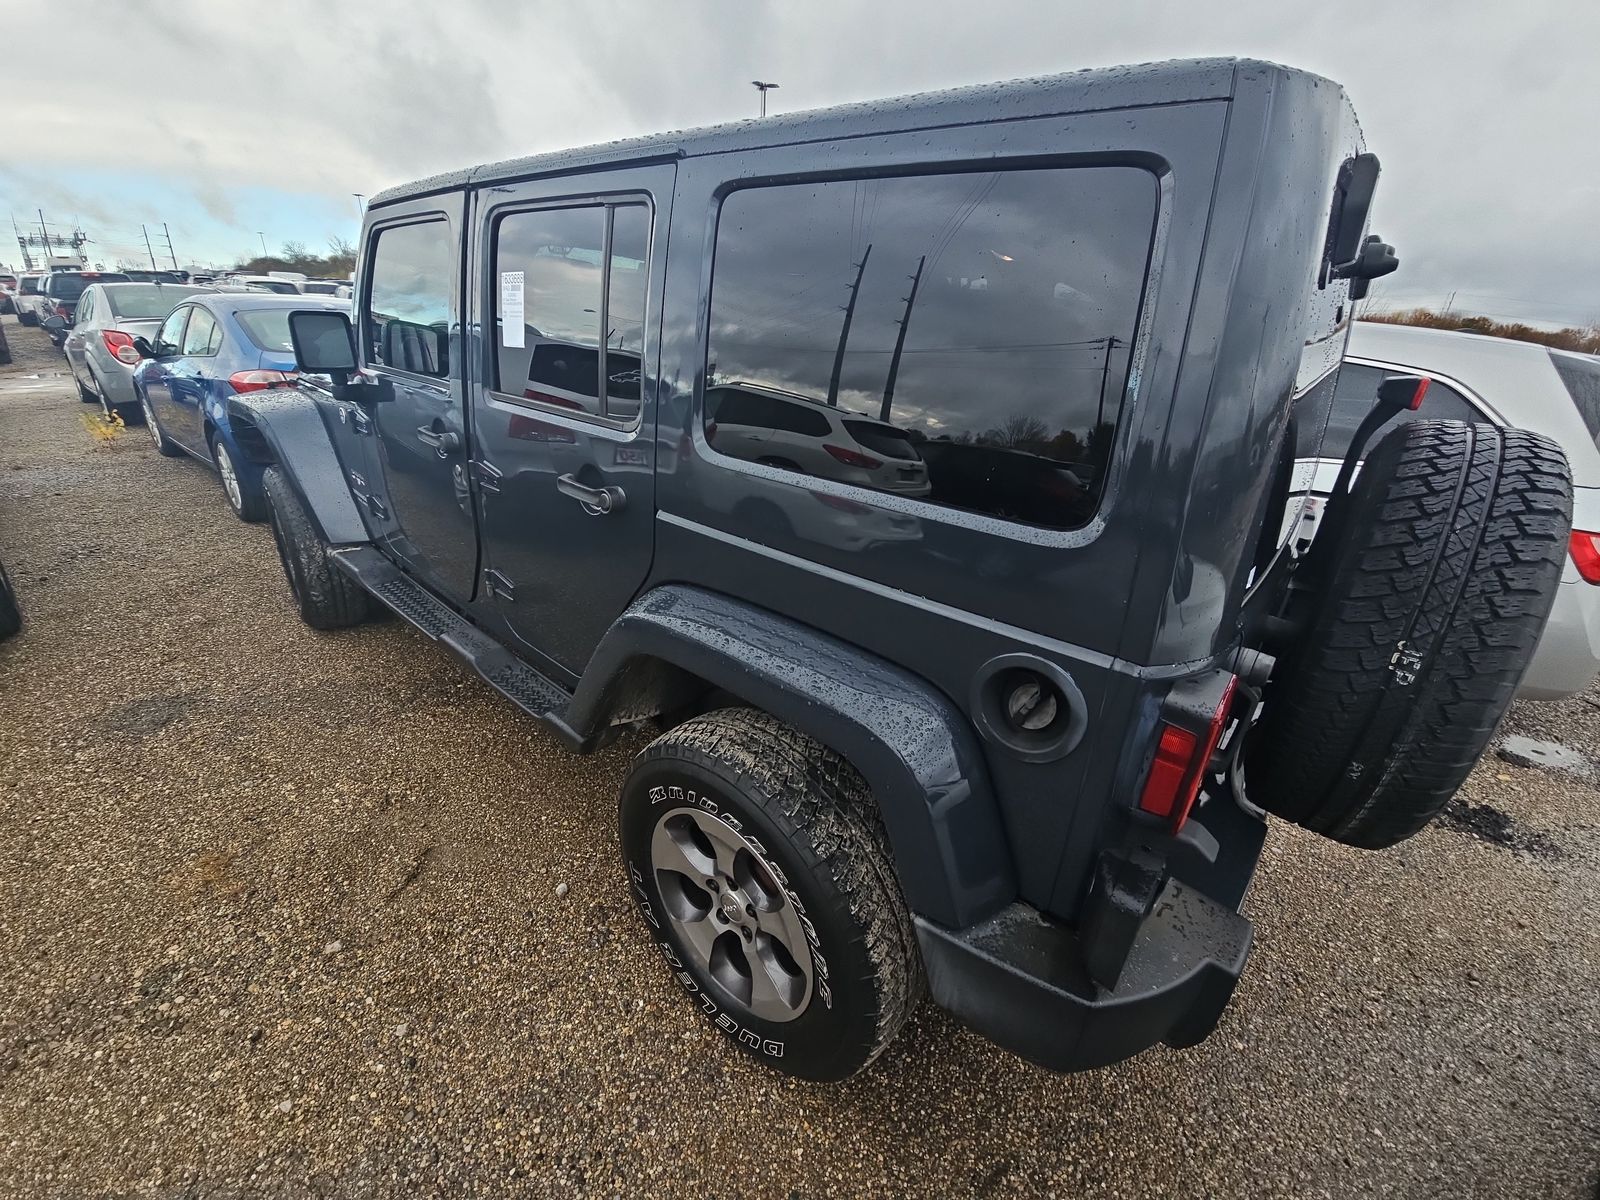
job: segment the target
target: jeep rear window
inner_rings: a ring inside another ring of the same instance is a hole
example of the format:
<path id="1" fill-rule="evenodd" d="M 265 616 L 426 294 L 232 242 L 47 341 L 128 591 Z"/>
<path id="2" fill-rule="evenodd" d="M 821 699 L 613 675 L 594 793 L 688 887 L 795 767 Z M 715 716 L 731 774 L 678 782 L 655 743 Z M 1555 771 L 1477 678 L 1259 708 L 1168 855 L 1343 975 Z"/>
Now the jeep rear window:
<path id="1" fill-rule="evenodd" d="M 1386 375 L 1400 373 L 1399 369 L 1392 371 L 1355 363 L 1346 363 L 1340 368 L 1325 436 L 1318 456 L 1325 459 L 1343 459 L 1358 426 L 1376 403 L 1378 385 Z M 1368 443 L 1369 450 L 1384 433 L 1400 424 L 1418 420 L 1450 420 L 1468 422 L 1479 422 L 1488 419 L 1457 391 L 1436 378 L 1431 381 L 1419 410 L 1402 412 L 1372 436 Z"/>
<path id="2" fill-rule="evenodd" d="M 1552 353 L 1550 357 L 1555 368 L 1572 399 L 1590 434 L 1600 447 L 1600 359 L 1564 353 Z"/>
<path id="3" fill-rule="evenodd" d="M 1153 176 L 1138 167 L 1100 166 L 933 174 L 809 182 L 738 189 L 723 202 L 717 229 L 707 350 L 707 389 L 739 387 L 786 395 L 844 419 L 841 446 L 830 443 L 831 420 L 814 435 L 778 430 L 763 439 L 741 431 L 719 438 L 709 402 L 707 441 L 719 452 L 939 504 L 1046 527 L 1075 528 L 1090 521 L 1098 505 L 1122 404 L 1155 220 L 1158 190 Z M 894 464 L 925 461 L 926 475 Z"/>

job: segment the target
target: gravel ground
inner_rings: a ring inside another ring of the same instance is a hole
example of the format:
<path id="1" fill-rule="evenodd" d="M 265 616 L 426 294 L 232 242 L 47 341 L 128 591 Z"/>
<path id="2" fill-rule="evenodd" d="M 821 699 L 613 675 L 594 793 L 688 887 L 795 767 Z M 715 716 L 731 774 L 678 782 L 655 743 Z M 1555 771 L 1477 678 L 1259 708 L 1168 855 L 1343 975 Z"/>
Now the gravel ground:
<path id="1" fill-rule="evenodd" d="M 1216 1035 L 1194 1051 L 1157 1049 L 1111 1069 L 1061 1078 L 1020 1063 L 926 1006 L 874 1070 L 842 1087 L 796 1085 L 739 1056 L 692 1013 L 638 929 L 617 868 L 613 800 L 636 740 L 576 759 L 437 648 L 396 621 L 324 636 L 303 627 L 290 607 L 267 530 L 234 520 L 213 477 L 196 462 L 160 460 L 141 429 L 98 437 L 41 335 L 5 318 L 18 365 L 0 370 L 0 548 L 17 582 L 28 626 L 0 657 L 0 1189 L 11 1195 L 301 1196 L 419 1192 L 760 1196 L 1594 1196 L 1600 1159 L 1600 793 L 1567 778 L 1486 758 L 1451 819 L 1386 854 L 1350 851 L 1287 827 L 1275 831 L 1247 907 L 1259 934 L 1250 969 Z M 1600 751 L 1600 699 L 1514 711 L 1518 730 Z"/>

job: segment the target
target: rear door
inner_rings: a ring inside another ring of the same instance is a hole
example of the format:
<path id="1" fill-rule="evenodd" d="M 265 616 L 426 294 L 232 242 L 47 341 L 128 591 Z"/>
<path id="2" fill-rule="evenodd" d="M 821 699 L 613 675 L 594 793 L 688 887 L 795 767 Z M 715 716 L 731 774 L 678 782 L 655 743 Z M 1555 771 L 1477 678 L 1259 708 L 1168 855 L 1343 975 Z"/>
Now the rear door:
<path id="1" fill-rule="evenodd" d="M 166 365 L 170 392 L 170 415 L 164 418 L 164 429 L 168 435 L 196 453 L 207 453 L 203 429 L 203 403 L 209 386 L 216 376 L 216 357 L 221 344 L 222 331 L 216 317 L 204 307 L 197 305 L 193 307 L 182 339 L 180 356 Z"/>
<path id="2" fill-rule="evenodd" d="M 361 364 L 392 397 L 370 407 L 371 441 L 368 505 L 379 542 L 406 568 L 451 602 L 464 606 L 473 596 L 477 562 L 477 545 L 468 464 L 469 451 L 460 345 L 461 259 L 464 195 L 460 193 L 385 207 L 367 228 L 360 316 Z"/>
<path id="3" fill-rule="evenodd" d="M 474 387 L 474 469 L 479 482 L 486 586 L 510 632 L 562 676 L 577 677 L 609 625 L 631 600 L 649 570 L 653 548 L 654 468 L 653 431 L 661 284 L 666 250 L 665 226 L 676 167 L 655 164 L 584 179 L 565 178 L 495 188 L 478 193 L 473 221 L 473 294 L 482 341 L 480 378 Z"/>
<path id="4" fill-rule="evenodd" d="M 73 326 L 67 334 L 62 348 L 76 379 L 87 379 L 87 369 L 85 339 L 95 319 L 96 300 L 99 289 L 91 287 L 81 296 L 75 314 Z"/>

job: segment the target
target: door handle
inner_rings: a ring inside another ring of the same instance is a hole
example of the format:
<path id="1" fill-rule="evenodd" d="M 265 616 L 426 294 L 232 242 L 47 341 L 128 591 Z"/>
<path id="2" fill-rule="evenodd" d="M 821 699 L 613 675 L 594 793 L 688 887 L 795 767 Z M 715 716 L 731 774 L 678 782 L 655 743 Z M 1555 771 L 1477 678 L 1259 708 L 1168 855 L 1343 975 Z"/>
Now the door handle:
<path id="1" fill-rule="evenodd" d="M 557 477 L 556 486 L 560 492 L 579 501 L 585 511 L 592 515 L 605 515 L 619 511 L 625 506 L 626 496 L 622 488 L 614 486 L 592 488 L 582 484 L 573 474 L 565 474 Z"/>
<path id="2" fill-rule="evenodd" d="M 436 431 L 427 426 L 417 427 L 416 433 L 418 440 L 435 449 L 439 457 L 444 458 L 461 447 L 460 437 L 452 431 Z"/>

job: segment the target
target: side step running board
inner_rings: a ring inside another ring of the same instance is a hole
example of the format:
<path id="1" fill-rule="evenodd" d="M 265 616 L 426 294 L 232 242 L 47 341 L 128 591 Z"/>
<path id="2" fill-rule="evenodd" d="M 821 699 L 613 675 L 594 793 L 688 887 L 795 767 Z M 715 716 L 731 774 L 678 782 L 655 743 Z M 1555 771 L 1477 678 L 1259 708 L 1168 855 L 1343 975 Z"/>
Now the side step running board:
<path id="1" fill-rule="evenodd" d="M 368 592 L 429 637 L 446 645 L 460 656 L 497 691 L 529 713 L 553 726 L 560 735 L 570 740 L 573 735 L 562 718 L 571 698 L 560 686 L 510 652 L 427 591 L 369 545 L 330 551 L 330 558 Z"/>

